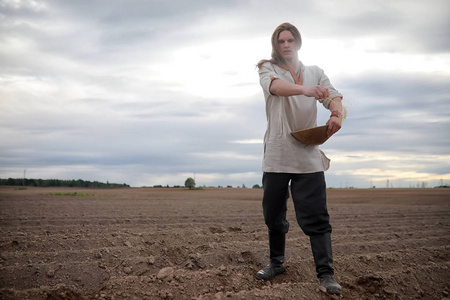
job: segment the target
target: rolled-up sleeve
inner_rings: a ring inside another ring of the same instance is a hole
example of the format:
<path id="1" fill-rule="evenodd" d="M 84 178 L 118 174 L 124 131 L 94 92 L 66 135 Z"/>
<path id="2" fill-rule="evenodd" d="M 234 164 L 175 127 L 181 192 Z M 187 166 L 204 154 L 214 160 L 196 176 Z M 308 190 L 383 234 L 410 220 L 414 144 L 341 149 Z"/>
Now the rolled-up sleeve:
<path id="1" fill-rule="evenodd" d="M 271 84 L 274 79 L 278 79 L 279 77 L 269 62 L 267 62 L 263 64 L 259 70 L 260 82 L 260 84 L 264 92 L 271 94 L 270 89 Z"/>
<path id="2" fill-rule="evenodd" d="M 319 99 L 318 101 L 323 104 L 324 107 L 328 109 L 331 102 L 335 97 L 343 97 L 343 95 L 336 90 L 331 83 L 330 79 L 328 77 L 324 72 L 323 70 L 317 67 L 317 71 L 318 71 L 320 75 L 319 84 L 321 86 L 328 88 L 330 96 L 331 97 L 329 97 L 325 99 Z"/>

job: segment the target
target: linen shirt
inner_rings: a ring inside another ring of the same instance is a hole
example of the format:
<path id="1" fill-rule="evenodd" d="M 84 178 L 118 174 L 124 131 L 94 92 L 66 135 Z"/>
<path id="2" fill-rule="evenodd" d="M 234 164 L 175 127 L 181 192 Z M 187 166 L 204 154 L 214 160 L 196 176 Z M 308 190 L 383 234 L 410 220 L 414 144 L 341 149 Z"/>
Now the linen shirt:
<path id="1" fill-rule="evenodd" d="M 302 95 L 298 95 L 286 97 L 275 95 L 270 93 L 270 85 L 275 78 L 281 79 L 295 84 L 295 82 L 290 72 L 270 62 L 265 62 L 259 70 L 260 81 L 263 91 L 266 105 L 267 127 L 264 139 L 264 154 L 262 172 L 289 173 L 311 173 L 325 171 L 329 168 L 330 161 L 320 149 L 318 146 L 309 146 L 298 141 L 291 134 L 293 131 L 315 127 L 317 126 L 317 101 L 321 102 L 324 107 L 328 109 L 332 98 L 343 96 L 331 85 L 329 78 L 325 75 L 323 70 L 316 66 L 310 66 L 302 67 L 304 86 L 313 86 L 320 85 L 328 88 L 331 98 L 318 100 L 313 97 L 309 97 Z"/>

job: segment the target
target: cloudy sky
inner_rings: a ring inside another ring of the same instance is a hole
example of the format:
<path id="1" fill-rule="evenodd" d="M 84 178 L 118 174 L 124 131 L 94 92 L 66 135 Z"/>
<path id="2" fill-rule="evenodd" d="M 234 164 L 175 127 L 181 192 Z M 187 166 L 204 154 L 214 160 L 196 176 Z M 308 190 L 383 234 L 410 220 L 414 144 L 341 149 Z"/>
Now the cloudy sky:
<path id="1" fill-rule="evenodd" d="M 302 33 L 303 45 L 299 55 L 304 64 L 323 68 L 336 88 L 343 94 L 348 113 L 342 129 L 321 147 L 332 161 L 330 170 L 326 172 L 328 187 L 415 187 L 424 183 L 429 187 L 450 182 L 450 12 L 450 2 L 446 0 L 375 0 L 371 1 L 347 0 L 300 1 L 296 0 L 193 0 L 67 1 L 45 0 L 0 0 L 0 178 L 22 178 L 25 172 L 27 178 L 81 179 L 126 183 L 132 186 L 183 185 L 186 177 L 194 177 L 199 186 L 252 186 L 261 182 L 262 139 L 266 128 L 264 101 L 255 64 L 261 59 L 271 57 L 270 37 L 276 26 L 287 21 L 297 26 Z M 325 124 L 329 112 L 319 105 L 319 125 Z"/>

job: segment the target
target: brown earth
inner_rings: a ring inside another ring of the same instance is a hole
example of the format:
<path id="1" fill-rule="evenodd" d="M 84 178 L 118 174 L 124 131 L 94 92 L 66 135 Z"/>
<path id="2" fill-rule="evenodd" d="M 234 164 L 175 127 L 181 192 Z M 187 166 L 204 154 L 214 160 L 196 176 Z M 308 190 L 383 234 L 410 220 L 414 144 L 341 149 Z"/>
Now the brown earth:
<path id="1" fill-rule="evenodd" d="M 268 262 L 267 232 L 262 216 L 261 200 L 262 190 L 229 188 L 200 190 L 135 188 L 107 190 L 93 189 L 0 187 L 0 299 L 340 299 L 449 299 L 450 290 L 450 189 L 328 189 L 329 210 L 333 227 L 333 243 L 336 277 L 343 287 L 343 296 L 329 296 L 319 291 L 309 241 L 296 224 L 291 200 L 288 215 L 291 226 L 287 241 L 286 264 L 287 272 L 267 282 L 257 280 L 253 275 Z M 77 192 L 77 196 L 63 195 Z"/>

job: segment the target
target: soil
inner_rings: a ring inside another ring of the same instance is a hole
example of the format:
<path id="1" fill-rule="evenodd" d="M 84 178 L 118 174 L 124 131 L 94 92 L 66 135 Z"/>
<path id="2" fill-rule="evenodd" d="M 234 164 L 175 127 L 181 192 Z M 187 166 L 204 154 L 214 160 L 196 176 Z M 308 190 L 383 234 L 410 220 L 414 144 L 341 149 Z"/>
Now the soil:
<path id="1" fill-rule="evenodd" d="M 286 245 L 286 273 L 266 282 L 255 278 L 254 274 L 268 263 L 268 240 L 261 207 L 262 189 L 222 188 L 197 190 L 141 188 L 106 189 L 42 188 L 0 187 L 0 299 L 253 299 L 450 299 L 450 189 L 328 189 L 328 204 L 333 230 L 332 236 L 336 278 L 343 288 L 342 296 L 332 296 L 319 291 L 309 240 L 297 225 L 291 201 L 289 201 L 288 216 L 291 226 Z"/>

